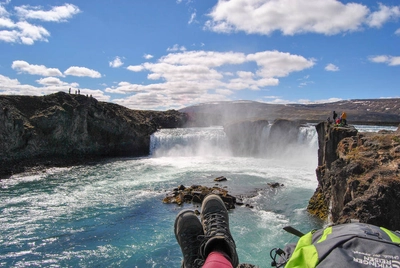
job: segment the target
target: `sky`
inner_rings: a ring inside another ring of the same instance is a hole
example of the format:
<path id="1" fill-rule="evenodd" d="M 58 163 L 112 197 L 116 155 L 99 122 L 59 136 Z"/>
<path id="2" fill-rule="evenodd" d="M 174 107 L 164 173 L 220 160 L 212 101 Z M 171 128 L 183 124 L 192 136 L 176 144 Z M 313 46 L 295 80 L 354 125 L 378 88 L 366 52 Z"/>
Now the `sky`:
<path id="1" fill-rule="evenodd" d="M 101 101 L 113 102 L 132 109 L 151 110 L 178 109 L 206 102 L 249 100 L 270 103 L 320 103 L 351 99 L 400 98 L 400 0 L 354 0 L 145 0 L 63 0 L 0 0 L 0 95 L 46 95 L 60 91 L 90 95 Z"/>

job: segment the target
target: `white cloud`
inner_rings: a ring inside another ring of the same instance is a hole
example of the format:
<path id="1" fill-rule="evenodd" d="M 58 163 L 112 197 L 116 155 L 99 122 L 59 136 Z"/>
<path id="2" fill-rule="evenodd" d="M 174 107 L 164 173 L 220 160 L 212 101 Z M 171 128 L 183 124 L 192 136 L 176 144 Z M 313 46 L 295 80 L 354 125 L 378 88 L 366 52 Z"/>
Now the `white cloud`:
<path id="1" fill-rule="evenodd" d="M 377 56 L 373 56 L 369 57 L 369 59 L 371 62 L 378 63 L 385 63 L 390 66 L 396 66 L 400 65 L 400 56 L 394 56 L 381 55 Z"/>
<path id="2" fill-rule="evenodd" d="M 226 93 L 228 92 L 222 92 L 225 94 L 218 94 L 220 93 L 212 94 L 199 94 L 188 96 L 168 95 L 155 91 L 153 92 L 138 93 L 132 96 L 122 99 L 114 99 L 113 101 L 117 103 L 126 107 L 130 107 L 133 109 L 137 109 L 137 107 L 142 107 L 139 109 L 179 109 L 191 104 L 194 104 L 202 102 L 213 102 L 227 100 Z"/>
<path id="3" fill-rule="evenodd" d="M 293 101 L 286 100 L 278 98 L 270 101 L 265 102 L 267 103 L 278 104 L 286 104 L 293 103 Z"/>
<path id="4" fill-rule="evenodd" d="M 314 84 L 314 81 L 310 80 L 309 81 L 310 75 L 305 75 L 307 76 L 304 76 L 301 78 L 297 80 L 301 82 L 299 83 L 298 87 L 302 88 L 309 85 L 310 84 Z"/>
<path id="5" fill-rule="evenodd" d="M 373 12 L 366 6 L 358 3 L 350 2 L 345 4 L 337 0 L 277 0 L 271 1 L 249 0 L 235 0 L 225 1 L 219 0 L 212 10 L 208 15 L 211 18 L 205 24 L 205 28 L 216 32 L 227 33 L 241 31 L 250 34 L 270 35 L 273 31 L 280 31 L 285 35 L 292 35 L 304 33 L 317 33 L 327 35 L 331 35 L 360 30 L 365 25 L 372 27 L 379 27 L 390 19 L 394 19 L 399 17 L 399 7 L 390 7 L 380 4 L 378 11 Z"/>
<path id="6" fill-rule="evenodd" d="M 0 41 L 11 43 L 19 43 L 27 45 L 32 45 L 37 41 L 41 41 L 48 42 L 48 37 L 50 36 L 50 32 L 42 26 L 33 24 L 27 21 L 33 19 L 50 22 L 65 22 L 74 15 L 80 12 L 79 8 L 70 4 L 66 4 L 62 6 L 53 7 L 51 10 L 47 11 L 42 10 L 41 7 L 19 6 L 14 7 L 16 15 L 19 19 L 18 21 L 14 21 L 10 18 L 11 14 L 0 3 L 0 28 L 7 28 L 0 31 Z"/>
<path id="7" fill-rule="evenodd" d="M 1 2 L 0 4 L 0 16 L 9 16 L 9 13 L 2 4 Z"/>
<path id="8" fill-rule="evenodd" d="M 3 86 L 5 85 L 13 87 L 14 86 L 20 85 L 19 81 L 16 79 L 12 79 L 8 77 L 4 76 L 0 74 L 0 86 L 3 85 Z"/>
<path id="9" fill-rule="evenodd" d="M 188 24 L 193 24 L 191 23 L 195 22 L 196 14 L 196 12 L 193 12 L 191 15 L 190 19 L 189 20 Z"/>
<path id="10" fill-rule="evenodd" d="M 372 56 L 368 59 L 372 62 L 379 63 L 383 63 L 389 61 L 389 57 L 385 55 L 381 55 L 379 56 Z"/>
<path id="11" fill-rule="evenodd" d="M 37 26 L 29 23 L 25 21 L 21 21 L 16 23 L 17 28 L 19 29 L 18 36 L 23 44 L 31 45 L 36 41 L 48 41 L 47 37 L 51 35 L 50 34 L 46 29 L 41 26 Z"/>
<path id="12" fill-rule="evenodd" d="M 396 66 L 400 65 L 400 57 L 391 57 L 390 60 L 389 65 L 392 66 Z"/>
<path id="13" fill-rule="evenodd" d="M 225 89 L 218 89 L 214 91 L 216 92 L 216 93 L 220 95 L 227 96 L 234 94 L 235 93 L 231 90 Z"/>
<path id="14" fill-rule="evenodd" d="M 73 89 L 79 87 L 79 83 L 67 83 L 60 80 L 58 78 L 50 77 L 37 80 L 37 81 L 41 86 L 37 87 L 32 85 L 22 84 L 16 79 L 12 79 L 8 77 L 4 76 L 0 74 L 0 94 L 15 95 L 44 95 L 54 93 L 61 91 L 68 92 L 69 88 Z M 103 101 L 110 101 L 110 96 L 105 95 L 103 91 L 96 89 L 79 88 L 82 95 L 91 95 L 97 99 Z"/>
<path id="15" fill-rule="evenodd" d="M 4 76 L 0 74 L 0 92 L 3 92 L 3 94 L 14 95 L 36 95 L 40 94 L 37 89 L 33 86 L 29 85 L 24 85 L 20 83 L 17 79 L 12 79 L 8 77 Z"/>
<path id="16" fill-rule="evenodd" d="M 265 51 L 247 55 L 247 59 L 251 61 L 255 61 L 260 68 L 257 72 L 258 75 L 264 77 L 282 77 L 286 76 L 292 72 L 299 71 L 313 67 L 315 63 L 315 59 L 307 59 L 301 56 L 291 54 L 277 51 Z"/>
<path id="17" fill-rule="evenodd" d="M 145 54 L 144 53 L 143 58 L 148 59 L 154 58 L 153 57 L 153 55 L 149 54 Z"/>
<path id="18" fill-rule="evenodd" d="M 341 101 L 343 100 L 340 98 L 330 98 L 328 99 L 324 99 L 312 101 L 308 100 L 303 100 L 301 99 L 297 101 L 297 103 L 304 104 L 316 104 L 325 103 L 329 103 Z"/>
<path id="19" fill-rule="evenodd" d="M 134 66 L 131 65 L 126 68 L 129 70 L 135 72 L 139 72 L 145 69 L 144 68 L 142 65 L 138 65 Z"/>
<path id="20" fill-rule="evenodd" d="M 259 90 L 271 86 L 279 85 L 279 77 L 286 76 L 293 72 L 301 71 L 311 67 L 315 64 L 315 60 L 292 54 L 275 51 L 267 51 L 251 54 L 232 52 L 198 51 L 186 51 L 177 53 L 171 53 L 161 58 L 155 63 L 144 62 L 140 65 L 128 66 L 127 69 L 136 72 L 145 71 L 149 73 L 147 79 L 155 81 L 148 84 L 138 84 L 127 82 L 121 82 L 114 86 L 106 88 L 106 92 L 122 94 L 136 94 L 124 100 L 114 100 L 120 104 L 132 108 L 137 107 L 140 100 L 145 101 L 145 107 L 154 109 L 163 106 L 168 106 L 172 103 L 178 105 L 189 105 L 209 101 L 226 100 L 234 91 L 243 90 Z M 247 70 L 249 63 L 253 63 L 257 66 L 256 70 Z M 226 67 L 230 70 L 237 70 L 227 72 Z"/>
<path id="21" fill-rule="evenodd" d="M 180 51 L 184 51 L 188 50 L 183 46 L 179 46 L 178 44 L 176 44 L 172 47 L 167 48 L 167 51 L 173 52 Z"/>
<path id="22" fill-rule="evenodd" d="M 203 51 L 189 51 L 182 53 L 172 53 L 165 56 L 161 58 L 159 62 L 167 63 L 174 65 L 201 65 L 209 67 L 218 67 L 223 65 L 232 64 L 241 64 L 246 62 L 246 56 L 244 53 L 236 52 L 225 52 Z"/>
<path id="23" fill-rule="evenodd" d="M 263 96 L 264 99 L 275 99 L 280 98 L 282 97 L 276 96 Z"/>
<path id="24" fill-rule="evenodd" d="M 114 101 L 117 103 L 126 107 L 144 107 L 140 109 L 151 109 L 155 107 L 162 107 L 164 104 L 171 103 L 171 99 L 166 96 L 161 94 L 157 94 L 156 92 L 151 92 L 153 93 L 139 93 L 124 99 L 115 99 Z M 174 106 L 176 107 L 171 107 L 174 108 L 182 108 L 178 106 Z"/>
<path id="25" fill-rule="evenodd" d="M 3 28 L 14 28 L 16 26 L 14 22 L 10 19 L 6 17 L 0 17 L 0 27 Z"/>
<path id="26" fill-rule="evenodd" d="M 310 84 L 314 84 L 314 82 L 312 81 L 304 81 L 300 83 L 298 87 L 302 88 L 308 86 Z"/>
<path id="27" fill-rule="evenodd" d="M 14 43 L 20 43 L 28 45 L 32 45 L 36 41 L 43 41 L 47 42 L 48 41 L 47 37 L 51 35 L 46 29 L 41 26 L 33 25 L 28 22 L 24 21 L 20 21 L 15 23 L 8 18 L 0 18 L 0 27 L 7 28 L 10 30 L 4 30 L 0 31 L 0 40 L 5 42 Z"/>
<path id="28" fill-rule="evenodd" d="M 85 67 L 71 66 L 73 67 L 69 67 L 64 73 L 66 75 L 68 75 L 82 77 L 100 78 L 101 76 L 102 75 L 98 72 L 94 70 Z"/>
<path id="29" fill-rule="evenodd" d="M 193 0 L 186 0 L 186 4 L 189 4 L 193 2 Z M 183 2 L 183 0 L 176 0 L 176 3 L 179 4 Z"/>
<path id="30" fill-rule="evenodd" d="M 113 68 L 117 68 L 123 65 L 124 64 L 121 59 L 121 58 L 117 56 L 114 60 L 109 62 L 109 66 Z"/>
<path id="31" fill-rule="evenodd" d="M 394 19 L 392 20 L 399 18 L 400 16 L 400 7 L 397 6 L 393 7 L 388 7 L 384 5 L 381 3 L 379 3 L 379 10 L 370 14 L 367 20 L 367 24 L 371 27 L 374 27 L 379 28 L 385 23 L 389 20 Z"/>
<path id="32" fill-rule="evenodd" d="M 12 43 L 20 41 L 19 40 L 18 33 L 17 31 L 13 31 L 4 30 L 0 31 L 0 41 L 2 41 Z"/>
<path id="33" fill-rule="evenodd" d="M 54 77 L 45 77 L 47 78 L 42 78 L 38 80 L 36 80 L 36 82 L 42 85 L 51 86 L 49 85 L 57 86 L 68 85 L 68 83 L 62 81 L 58 78 Z"/>
<path id="34" fill-rule="evenodd" d="M 24 5 L 22 6 L 18 6 L 14 8 L 18 16 L 24 20 L 29 19 L 35 19 L 44 21 L 55 22 L 64 22 L 71 18 L 80 12 L 80 9 L 76 6 L 72 4 L 63 4 L 65 5 L 52 7 L 52 9 L 47 11 L 41 9 L 41 7 L 35 6 Z"/>
<path id="35" fill-rule="evenodd" d="M 29 64 L 29 63 L 25 61 L 17 60 L 12 63 L 12 68 L 20 73 L 27 73 L 32 75 L 49 76 L 63 76 L 63 74 L 56 68 L 47 68 L 47 67 L 43 65 L 39 65 Z"/>
<path id="36" fill-rule="evenodd" d="M 161 78 L 165 79 L 167 81 L 175 81 L 183 79 L 187 81 L 197 81 L 199 82 L 203 80 L 221 79 L 222 75 L 215 70 L 203 65 L 190 64 L 184 65 L 176 65 L 163 62 L 153 64 L 151 63 L 146 63 L 143 65 L 145 69 L 149 70 L 152 74 L 149 74 L 148 78 L 153 80 L 157 80 Z"/>
<path id="37" fill-rule="evenodd" d="M 400 28 L 396 30 L 395 33 L 396 35 L 400 35 Z"/>
<path id="38" fill-rule="evenodd" d="M 339 71 L 339 67 L 338 67 L 335 65 L 331 63 L 329 64 L 325 67 L 326 72 L 327 71 L 332 71 L 334 72 Z"/>
<path id="39" fill-rule="evenodd" d="M 264 101 L 265 103 L 282 104 L 315 104 L 328 103 L 341 101 L 343 99 L 337 98 L 322 99 L 320 100 L 311 101 L 308 99 L 301 99 L 293 101 L 282 99 L 278 96 L 265 96 L 262 98 L 270 99 L 272 100 Z"/>

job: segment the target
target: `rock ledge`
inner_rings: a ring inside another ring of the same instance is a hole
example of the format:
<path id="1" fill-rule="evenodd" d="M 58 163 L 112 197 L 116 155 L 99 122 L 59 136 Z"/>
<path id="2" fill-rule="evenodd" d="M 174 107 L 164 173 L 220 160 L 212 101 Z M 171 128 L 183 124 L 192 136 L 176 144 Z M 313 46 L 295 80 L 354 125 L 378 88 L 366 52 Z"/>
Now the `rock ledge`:
<path id="1" fill-rule="evenodd" d="M 152 111 L 135 111 L 113 103 L 99 102 L 94 98 L 82 95 L 76 95 L 61 92 L 44 96 L 0 96 L 0 174 L 7 174 L 24 171 L 29 166 L 61 164 L 64 162 L 68 164 L 80 160 L 121 156 L 143 156 L 149 154 L 150 135 L 159 128 L 180 127 L 186 122 L 186 115 L 182 113 L 172 110 L 164 112 Z"/>
<path id="2" fill-rule="evenodd" d="M 316 126 L 319 139 L 318 162 L 317 174 L 318 186 L 308 205 L 308 211 L 313 214 L 334 224 L 350 222 L 352 220 L 384 227 L 394 230 L 400 230 L 400 132 L 384 131 L 377 133 L 358 133 L 354 128 L 338 128 L 323 122 Z"/>

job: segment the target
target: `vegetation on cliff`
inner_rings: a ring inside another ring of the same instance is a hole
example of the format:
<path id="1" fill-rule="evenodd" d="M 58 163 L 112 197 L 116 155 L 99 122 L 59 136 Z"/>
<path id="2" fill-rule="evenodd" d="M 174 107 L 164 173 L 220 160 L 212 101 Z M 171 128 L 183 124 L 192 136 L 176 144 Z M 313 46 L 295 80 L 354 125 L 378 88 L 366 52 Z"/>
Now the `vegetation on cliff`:
<path id="1" fill-rule="evenodd" d="M 321 122 L 317 127 L 319 138 L 319 165 L 317 169 L 318 188 L 309 203 L 308 211 L 324 219 L 328 218 L 333 224 L 349 222 L 353 220 L 385 227 L 394 230 L 400 229 L 400 204 L 397 200 L 400 200 L 400 132 L 384 131 L 377 133 L 358 133 L 350 128 L 340 128 Z"/>

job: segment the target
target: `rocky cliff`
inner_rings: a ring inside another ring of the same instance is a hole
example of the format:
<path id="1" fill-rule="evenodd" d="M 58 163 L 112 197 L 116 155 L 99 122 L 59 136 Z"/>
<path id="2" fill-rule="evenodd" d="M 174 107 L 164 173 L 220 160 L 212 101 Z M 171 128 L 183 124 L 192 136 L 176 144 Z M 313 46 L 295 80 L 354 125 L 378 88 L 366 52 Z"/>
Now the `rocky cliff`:
<path id="1" fill-rule="evenodd" d="M 394 230 L 400 230 L 400 132 L 382 131 L 378 133 L 359 133 L 352 127 L 340 128 L 323 122 L 316 126 L 319 139 L 318 164 L 317 172 L 318 186 L 308 205 L 308 211 L 334 224 L 348 222 L 353 220 L 385 227 Z"/>
<path id="2" fill-rule="evenodd" d="M 249 120 L 241 121 L 225 125 L 224 130 L 227 136 L 232 152 L 237 156 L 274 156 L 282 147 L 286 147 L 293 143 L 297 142 L 300 124 L 295 121 L 281 119 L 277 119 L 271 124 L 266 120 L 255 120 L 253 121 Z"/>
<path id="3" fill-rule="evenodd" d="M 41 97 L 31 96 L 0 96 L 0 173 L 6 173 L 23 171 L 25 166 L 33 166 L 44 162 L 50 164 L 86 159 L 92 157 L 129 156 L 143 156 L 149 153 L 150 135 L 159 128 L 180 127 L 186 122 L 186 114 L 171 110 L 166 112 L 148 111 L 136 111 L 111 103 L 100 102 L 91 97 L 80 95 L 73 95 L 61 92 Z"/>

